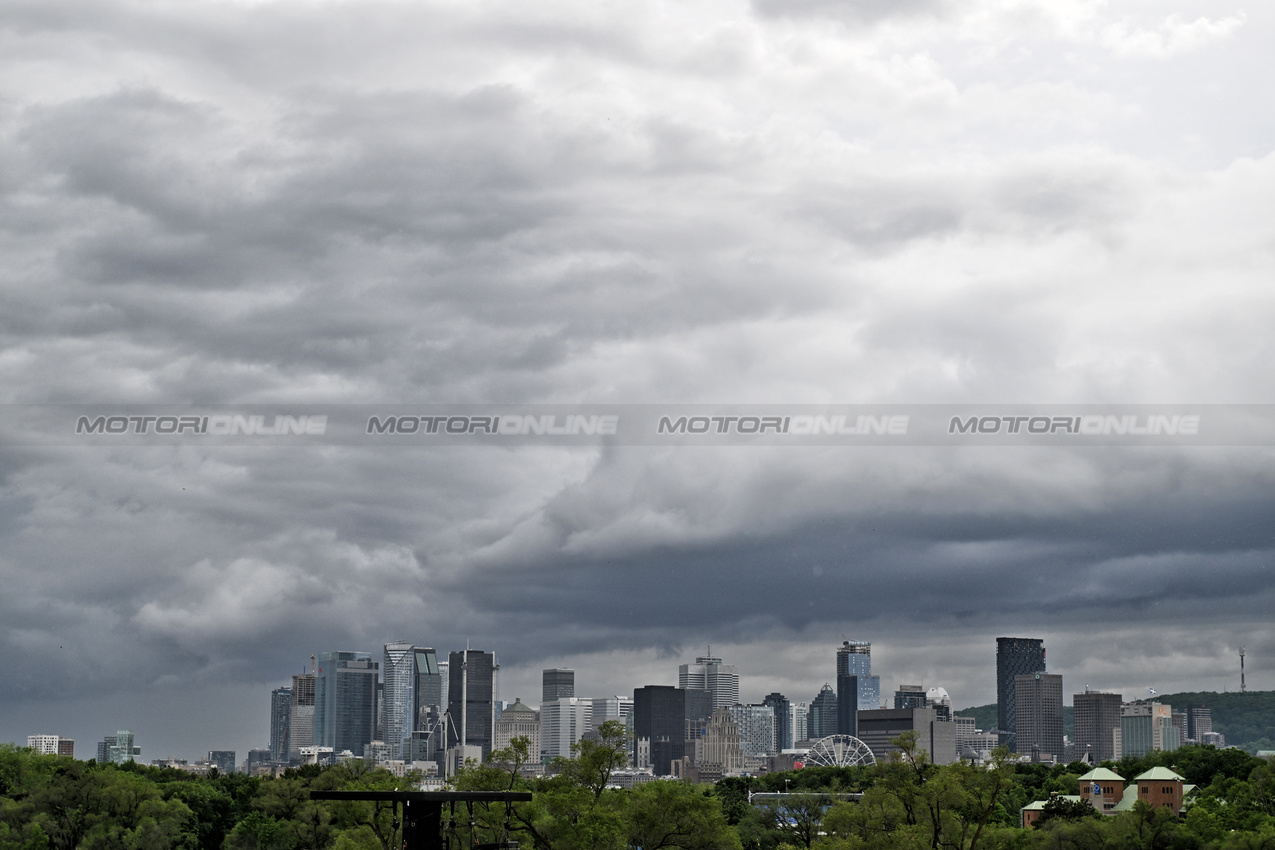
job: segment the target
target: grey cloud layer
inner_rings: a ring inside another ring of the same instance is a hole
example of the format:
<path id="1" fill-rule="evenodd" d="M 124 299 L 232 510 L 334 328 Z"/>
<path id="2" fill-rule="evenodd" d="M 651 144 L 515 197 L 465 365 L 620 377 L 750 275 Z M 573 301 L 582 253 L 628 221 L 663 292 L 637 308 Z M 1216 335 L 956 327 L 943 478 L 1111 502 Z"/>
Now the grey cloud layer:
<path id="1" fill-rule="evenodd" d="M 753 4 L 320 5 L 10 4 L 0 40 L 0 402 L 1001 402 L 1269 402 L 1275 133 L 1225 89 L 1270 60 L 1253 49 L 1272 28 L 1271 15 L 1251 6 L 1170 16 L 1143 4 L 1008 12 L 999 4 Z M 317 651 L 407 638 L 455 649 L 469 639 L 500 652 L 509 689 L 531 697 L 539 665 L 575 664 L 600 693 L 626 690 L 711 641 L 766 681 L 808 700 L 827 677 L 825 651 L 844 631 L 876 642 L 886 681 L 941 676 L 959 702 L 986 700 L 992 632 L 1042 629 L 1069 676 L 1139 678 L 1084 653 L 1079 635 L 1107 634 L 1133 663 L 1171 654 L 1186 686 L 1217 686 L 1229 640 L 1275 649 L 1269 633 L 1272 465 L 1270 450 L 936 451 L 199 449 L 4 450 L 0 457 L 0 666 L 10 724 L 59 717 L 83 739 L 145 720 L 170 747 L 204 748 L 155 706 L 177 705 L 217 729 L 255 721 L 242 682 L 268 690 Z M 94 695 L 141 720 L 55 714 L 61 681 Z M 1207 101 L 1212 118 L 1194 127 L 1176 105 Z M 1202 74 L 1221 90 L 1210 99 L 1182 81 Z M 0 739 L 46 730 L 0 727 Z M 1138 629 L 1167 635 L 1152 647 Z"/>

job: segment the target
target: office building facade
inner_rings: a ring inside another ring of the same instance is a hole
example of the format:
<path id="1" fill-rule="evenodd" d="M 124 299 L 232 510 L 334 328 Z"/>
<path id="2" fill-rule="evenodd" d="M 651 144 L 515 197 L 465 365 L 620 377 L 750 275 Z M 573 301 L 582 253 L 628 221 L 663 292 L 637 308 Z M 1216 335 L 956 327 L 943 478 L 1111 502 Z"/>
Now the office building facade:
<path id="1" fill-rule="evenodd" d="M 836 658 L 836 677 L 853 676 L 857 677 L 856 688 L 856 701 L 851 711 L 880 709 L 880 678 L 871 674 L 871 643 L 866 641 L 847 641 L 838 648 Z M 852 718 L 849 723 L 855 723 Z"/>
<path id="2" fill-rule="evenodd" d="M 271 695 L 270 732 L 269 754 L 271 762 L 285 764 L 289 761 L 290 743 L 290 729 L 292 710 L 292 688 L 276 688 Z"/>
<path id="3" fill-rule="evenodd" d="M 380 702 L 381 728 L 381 738 L 389 748 L 391 759 L 402 759 L 410 755 L 410 743 L 415 726 L 417 703 L 416 697 L 417 677 L 415 645 L 404 642 L 394 642 L 383 645 L 382 675 L 383 684 Z"/>
<path id="4" fill-rule="evenodd" d="M 484 759 L 491 753 L 498 695 L 498 675 L 499 667 L 494 654 L 479 650 L 469 649 L 449 653 L 448 713 L 451 719 L 447 726 L 448 749 L 459 744 L 480 749 Z"/>
<path id="5" fill-rule="evenodd" d="M 1030 757 L 1033 762 L 1063 761 L 1063 687 L 1061 674 L 1038 673 L 1017 676 L 1015 684 L 1015 731 L 1018 754 Z"/>
<path id="6" fill-rule="evenodd" d="M 314 747 L 315 684 L 317 675 L 313 672 L 292 676 L 292 690 L 289 729 L 289 738 L 288 761 L 299 763 L 301 747 Z"/>
<path id="7" fill-rule="evenodd" d="M 739 672 L 737 666 L 724 664 L 722 658 L 710 656 L 696 657 L 694 664 L 684 664 L 679 667 L 679 688 L 687 690 L 703 690 L 710 693 L 714 708 L 731 706 L 739 702 Z"/>
<path id="8" fill-rule="evenodd" d="M 1119 728 L 1123 701 L 1122 694 L 1106 693 L 1088 690 L 1073 695 L 1073 737 L 1075 758 L 1097 765 L 1104 761 L 1115 759 L 1114 732 Z"/>
<path id="9" fill-rule="evenodd" d="M 838 698 L 836 693 L 829 684 L 825 683 L 820 692 L 810 704 L 807 714 L 807 740 L 817 740 L 837 733 L 838 723 Z"/>
<path id="10" fill-rule="evenodd" d="M 924 750 L 932 762 L 939 765 L 951 763 L 957 759 L 956 740 L 956 723 L 940 719 L 936 710 L 931 708 L 913 709 L 878 709 L 859 712 L 857 723 L 859 731 L 858 738 L 871 749 L 877 762 L 887 761 L 890 753 L 898 749 L 892 742 L 905 732 L 915 732 L 919 749 Z"/>
<path id="11" fill-rule="evenodd" d="M 366 747 L 377 736 L 377 694 L 379 682 L 379 666 L 369 653 L 349 651 L 333 651 L 317 654 L 318 665 L 315 680 L 314 741 L 316 746 L 331 747 L 337 756 L 346 751 L 361 758 Z"/>
<path id="12" fill-rule="evenodd" d="M 791 703 L 782 693 L 772 692 L 763 699 L 763 704 L 770 707 L 774 715 L 776 750 L 791 749 L 794 745 Z"/>
<path id="13" fill-rule="evenodd" d="M 1005 637 L 998 637 L 996 645 L 997 707 L 998 732 L 1004 745 L 1014 747 L 1015 697 L 1016 677 L 1046 672 L 1045 651 L 1042 639 Z"/>
<path id="14" fill-rule="evenodd" d="M 676 688 L 672 686 L 651 685 L 635 689 L 633 701 L 633 721 L 636 751 L 642 747 L 639 742 L 648 741 L 651 767 L 657 776 L 670 776 L 672 761 L 685 758 L 687 738 L 699 737 L 713 711 L 711 695 L 706 690 Z"/>
<path id="15" fill-rule="evenodd" d="M 566 668 L 551 668 L 542 670 L 542 705 L 551 701 L 575 696 L 575 670 Z"/>

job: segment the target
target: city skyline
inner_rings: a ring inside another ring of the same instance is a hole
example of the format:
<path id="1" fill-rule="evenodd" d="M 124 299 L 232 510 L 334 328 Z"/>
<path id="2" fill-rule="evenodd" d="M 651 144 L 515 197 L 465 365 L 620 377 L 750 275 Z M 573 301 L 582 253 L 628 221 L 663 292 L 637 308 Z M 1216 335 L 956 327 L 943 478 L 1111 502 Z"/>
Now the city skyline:
<path id="1" fill-rule="evenodd" d="M 642 4 L 393 2 L 22 0 L 0 15 L 0 647 L 0 742 L 48 732 L 89 743 L 132 729 L 147 760 L 268 746 L 271 695 L 323 652 L 360 651 L 380 665 L 392 640 L 434 648 L 437 670 L 466 645 L 498 654 L 501 698 L 536 702 L 544 669 L 574 668 L 576 694 L 596 698 L 677 681 L 678 667 L 708 652 L 739 668 L 742 702 L 777 692 L 803 704 L 836 682 L 835 647 L 869 640 L 882 700 L 902 684 L 942 685 L 958 707 L 995 702 L 994 637 L 1023 634 L 1043 639 L 1068 691 L 1238 690 L 1241 645 L 1250 690 L 1275 688 L 1275 388 L 1269 368 L 1275 312 L 1275 112 L 1265 80 L 1275 74 L 1275 7 L 1257 0 L 1075 3 L 704 0 Z M 559 440 L 552 411 L 659 410 L 698 424 L 673 441 L 652 433 Z M 821 445 L 767 444 L 797 410 L 832 410 Z M 917 445 L 915 423 L 931 408 L 959 409 L 960 435 L 939 430 Z M 323 429 L 350 412 L 396 418 L 407 431 Z M 1079 423 L 1097 409 L 1111 417 L 1112 439 L 1091 440 Z M 1138 438 L 1150 405 L 1179 432 Z M 498 435 L 468 431 L 508 408 Z M 1218 433 L 1220 415 L 1252 432 Z M 223 440 L 227 421 L 252 432 Z"/>
<path id="2" fill-rule="evenodd" d="M 515 670 L 502 663 L 498 676 L 500 684 L 498 698 L 503 702 L 512 705 L 517 698 L 526 706 L 539 709 L 538 700 L 528 698 L 522 691 L 515 693 L 507 691 L 510 682 L 523 683 L 534 681 L 538 693 L 542 690 L 548 673 L 570 672 L 574 681 L 579 682 L 575 677 L 576 669 L 560 667 L 539 669 L 532 672 Z M 791 703 L 801 703 L 809 706 L 819 694 L 822 684 L 808 693 L 801 691 L 793 693 L 772 690 L 755 698 L 749 696 L 752 690 L 761 690 L 767 686 L 759 681 L 752 683 L 744 665 L 739 674 L 741 688 L 739 703 L 746 705 L 761 705 L 768 696 L 780 692 Z M 193 763 L 211 746 L 207 741 L 195 741 L 191 740 L 173 752 L 161 752 L 149 748 L 139 760 L 148 762 L 153 759 L 168 758 L 183 758 Z M 614 693 L 577 693 L 576 696 L 586 700 L 596 700 L 616 695 L 632 697 L 634 690 L 648 686 L 677 687 L 680 674 L 676 665 L 672 675 L 666 676 L 664 681 L 635 682 L 626 690 L 621 690 Z M 261 713 L 266 731 L 262 742 L 242 746 L 236 750 L 241 756 L 254 749 L 270 749 L 270 717 L 273 710 L 273 688 L 265 692 L 265 702 Z M 994 686 L 989 700 L 983 701 L 961 699 L 959 695 L 953 700 L 953 712 L 958 713 L 967 709 L 997 703 Z M 943 682 L 938 680 L 918 683 L 901 682 L 889 688 L 882 700 L 887 708 L 893 707 L 893 696 L 896 688 L 903 684 L 920 684 L 922 688 L 921 695 L 930 687 L 941 687 L 951 691 Z M 1062 704 L 1071 707 L 1075 695 L 1084 693 L 1083 686 L 1074 686 L 1064 677 L 1062 689 Z M 1140 690 L 1130 688 L 1125 691 L 1125 701 L 1152 700 L 1157 696 L 1144 687 Z M 53 734 L 71 738 L 76 737 L 68 733 L 45 729 L 38 733 L 34 731 L 26 732 L 22 738 L 14 740 L 20 743 L 27 736 L 35 734 Z M 841 653 L 842 645 L 829 644 L 825 649 L 824 660 L 830 663 L 834 653 Z M 231 736 L 240 741 L 253 741 L 252 733 L 240 730 Z M 377 658 L 377 652 L 342 651 L 347 654 L 351 652 L 360 657 Z M 1207 689 L 1194 686 L 1188 682 L 1184 686 L 1171 689 L 1190 691 Z M 1090 686 L 1090 690 L 1095 694 L 1102 693 L 1109 696 L 1111 689 Z M 995 666 L 995 644 L 988 656 L 994 672 Z M 119 728 L 131 728 L 141 742 L 145 733 L 126 725 Z M 112 734 L 114 730 L 105 730 L 92 739 L 99 742 L 104 735 Z M 728 654 L 716 657 L 723 663 L 735 661 Z M 412 644 L 408 642 L 389 642 L 389 646 L 396 644 L 401 648 Z M 1220 688 L 1219 691 L 1238 691 L 1238 679 L 1235 688 Z M 295 687 L 299 674 L 293 674 L 292 682 Z M 881 678 L 883 683 L 890 678 L 888 673 Z M 1047 640 L 1028 638 L 1033 643 Z M 559 659 L 560 662 L 568 663 L 573 659 Z M 835 717 L 830 723 L 830 728 L 836 725 Z M 745 683 L 751 684 L 752 688 L 742 688 Z M 741 665 L 731 663 L 730 667 L 741 667 Z M 80 758 L 92 757 L 79 754 Z M 880 644 L 874 644 L 874 648 L 880 648 Z M 447 650 L 441 650 L 446 658 Z M 872 675 L 881 675 L 879 670 Z M 1259 690 L 1250 686 L 1248 690 Z M 1184 706 L 1175 706 L 1175 708 L 1187 708 Z M 88 728 L 84 723 L 80 728 Z M 475 648 L 475 659 L 478 652 Z M 832 691 L 835 697 L 835 686 Z"/>

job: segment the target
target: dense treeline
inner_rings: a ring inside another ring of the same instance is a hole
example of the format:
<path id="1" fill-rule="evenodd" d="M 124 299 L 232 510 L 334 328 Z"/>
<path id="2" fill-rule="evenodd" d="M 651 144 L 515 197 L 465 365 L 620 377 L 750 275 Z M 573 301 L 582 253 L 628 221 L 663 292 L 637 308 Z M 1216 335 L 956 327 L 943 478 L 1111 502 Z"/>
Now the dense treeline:
<path id="1" fill-rule="evenodd" d="M 1017 764 L 1000 755 L 990 766 L 932 765 L 910 735 L 899 739 L 904 749 L 887 763 L 867 768 L 813 768 L 756 778 L 723 780 L 712 787 L 660 780 L 626 791 L 612 787 L 613 772 L 624 765 L 624 727 L 606 723 L 600 740 L 581 742 L 574 759 L 558 761 L 555 775 L 528 779 L 519 774 L 530 758 L 525 740 L 518 740 L 489 764 L 468 766 L 455 781 L 461 790 L 530 790 L 535 799 L 512 806 L 478 804 L 445 812 L 446 829 L 456 849 L 508 839 L 535 850 L 881 850 L 899 848 L 938 850 L 1073 848 L 1077 850 L 1275 850 L 1275 765 L 1236 750 L 1195 747 L 1107 764 L 1128 780 L 1154 766 L 1170 766 L 1196 788 L 1192 805 L 1180 816 L 1139 803 L 1130 812 L 1105 817 L 1061 797 L 1075 794 L 1086 765 L 1050 766 Z M 0 850 L 396 850 L 402 840 L 388 803 L 311 801 L 311 789 L 407 789 L 415 782 L 355 763 L 326 768 L 306 767 L 272 779 L 237 774 L 205 777 L 135 764 L 99 765 L 0 745 Z M 1020 829 L 1019 809 L 1032 801 L 1052 799 L 1038 828 Z M 767 791 L 788 791 L 782 799 L 749 797 Z"/>

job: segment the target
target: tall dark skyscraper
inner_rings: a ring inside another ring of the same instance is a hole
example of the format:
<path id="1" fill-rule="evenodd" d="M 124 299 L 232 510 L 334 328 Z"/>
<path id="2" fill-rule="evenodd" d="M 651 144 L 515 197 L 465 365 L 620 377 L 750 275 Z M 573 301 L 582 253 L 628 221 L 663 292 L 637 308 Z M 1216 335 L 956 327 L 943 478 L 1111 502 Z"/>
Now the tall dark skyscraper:
<path id="1" fill-rule="evenodd" d="M 820 692 L 811 703 L 807 715 L 807 739 L 814 740 L 837 734 L 838 712 L 838 701 L 837 694 L 829 684 L 825 683 Z"/>
<path id="2" fill-rule="evenodd" d="M 781 750 L 794 747 L 790 701 L 782 693 L 774 692 L 763 698 L 763 705 L 771 707 L 775 715 L 775 731 L 776 749 Z"/>
<path id="3" fill-rule="evenodd" d="M 559 699 L 575 697 L 574 681 L 575 683 L 574 670 L 563 668 L 543 669 L 542 680 L 542 704 L 551 702 Z"/>
<path id="4" fill-rule="evenodd" d="M 1014 746 L 1015 702 L 1015 676 L 1046 672 L 1045 651 L 1042 639 L 998 637 L 996 651 L 997 689 L 997 720 L 1002 744 Z"/>
<path id="5" fill-rule="evenodd" d="M 708 691 L 652 685 L 634 689 L 634 739 L 646 739 L 650 741 L 652 767 L 657 777 L 671 774 L 671 762 L 683 758 L 688 737 L 697 737 L 712 713 L 712 698 Z"/>
<path id="6" fill-rule="evenodd" d="M 857 736 L 857 714 L 859 703 L 859 678 L 853 674 L 837 673 L 836 734 Z"/>
<path id="7" fill-rule="evenodd" d="M 337 755 L 346 750 L 361 758 L 367 744 L 374 739 L 377 725 L 377 712 L 376 708 L 379 666 L 368 653 L 344 651 L 319 653 L 315 689 L 314 743 L 319 746 L 332 747 Z"/>
<path id="8" fill-rule="evenodd" d="M 866 641 L 847 641 L 837 650 L 836 663 L 836 677 L 853 676 L 857 678 L 856 704 L 853 710 L 874 710 L 880 708 L 880 677 L 871 674 L 871 643 Z M 840 694 L 840 684 L 838 690 Z"/>
<path id="9" fill-rule="evenodd" d="M 272 691 L 271 708 L 269 760 L 277 764 L 285 764 L 289 761 L 291 716 L 292 712 L 292 688 L 279 688 Z"/>
<path id="10" fill-rule="evenodd" d="M 455 746 L 463 740 L 465 745 L 480 747 L 484 760 L 491 751 L 495 719 L 496 677 L 499 666 L 493 653 L 469 649 L 449 653 L 448 711 L 451 717 L 448 727 L 448 747 Z"/>

